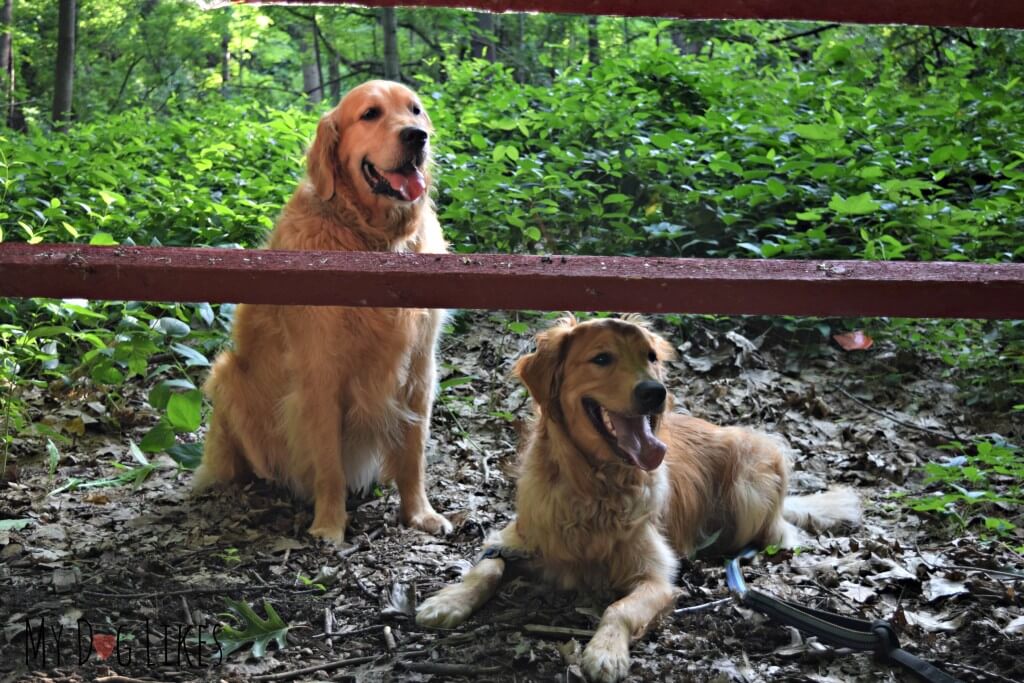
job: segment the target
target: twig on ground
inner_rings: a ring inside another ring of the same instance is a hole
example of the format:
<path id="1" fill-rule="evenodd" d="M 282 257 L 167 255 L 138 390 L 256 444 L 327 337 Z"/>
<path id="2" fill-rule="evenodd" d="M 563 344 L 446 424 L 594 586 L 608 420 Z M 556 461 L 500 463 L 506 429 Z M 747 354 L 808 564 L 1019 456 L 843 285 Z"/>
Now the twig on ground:
<path id="1" fill-rule="evenodd" d="M 328 606 L 324 608 L 324 636 L 330 637 L 334 635 L 333 631 L 334 621 L 332 608 Z"/>
<path id="2" fill-rule="evenodd" d="M 156 679 L 141 679 L 118 675 L 112 675 L 108 676 L 102 676 L 92 679 L 98 683 L 156 683 Z"/>
<path id="3" fill-rule="evenodd" d="M 353 543 L 350 547 L 339 551 L 336 556 L 340 559 L 345 558 L 365 548 L 383 532 L 384 526 L 382 525 L 375 528 L 369 532 L 359 537 L 358 542 Z"/>
<path id="4" fill-rule="evenodd" d="M 869 404 L 853 395 L 840 386 L 835 388 L 845 396 L 870 411 L 875 413 L 896 424 L 915 430 L 930 434 L 941 438 L 947 441 L 961 440 L 954 430 L 951 426 L 952 434 L 914 424 L 900 419 L 884 411 Z"/>
<path id="5" fill-rule="evenodd" d="M 689 606 L 675 609 L 674 614 L 679 615 L 699 612 L 715 608 L 719 606 L 733 601 L 733 597 L 724 598 L 693 606 Z"/>
<path id="6" fill-rule="evenodd" d="M 1000 574 L 1014 580 L 1024 579 L 1024 573 L 1008 569 L 998 569 L 983 567 L 976 567 L 960 565 L 934 565 L 933 569 L 939 569 L 968 571 L 995 574 Z"/>
<path id="7" fill-rule="evenodd" d="M 140 592 L 123 593 L 81 590 L 81 594 L 95 597 L 131 599 L 138 599 L 179 596 L 216 594 L 238 592 L 258 592 L 270 589 L 283 589 L 270 585 L 264 586 L 245 586 L 209 588 L 199 588 L 168 591 Z M 294 595 L 314 593 L 319 592 L 319 589 L 300 589 L 287 591 Z"/>
<path id="8" fill-rule="evenodd" d="M 956 662 L 949 661 L 944 663 L 948 667 L 959 668 L 990 680 L 998 681 L 1001 683 L 1016 683 L 1011 679 L 1003 676 L 980 668 Z"/>
<path id="9" fill-rule="evenodd" d="M 582 629 L 567 627 L 550 626 L 538 624 L 526 624 L 521 628 L 528 633 L 545 636 L 590 638 L 594 635 L 595 631 L 586 629 Z"/>
<path id="10" fill-rule="evenodd" d="M 255 681 L 280 681 L 300 678 L 312 673 L 340 668 L 346 666 L 362 664 L 377 660 L 381 656 L 376 655 L 368 656 L 356 657 L 328 662 L 295 670 L 255 676 L 250 680 Z"/>
<path id="11" fill-rule="evenodd" d="M 410 662 L 400 661 L 395 664 L 411 672 L 448 676 L 460 676 L 471 677 L 501 673 L 506 669 L 502 666 L 482 666 L 467 664 L 454 664 L 435 662 Z"/>

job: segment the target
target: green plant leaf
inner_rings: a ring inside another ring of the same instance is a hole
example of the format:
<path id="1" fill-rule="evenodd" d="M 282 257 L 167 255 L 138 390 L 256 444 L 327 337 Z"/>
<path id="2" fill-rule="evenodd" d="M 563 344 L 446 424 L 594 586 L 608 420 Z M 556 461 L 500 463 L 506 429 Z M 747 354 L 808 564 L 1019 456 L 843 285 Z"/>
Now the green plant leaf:
<path id="1" fill-rule="evenodd" d="M 145 435 L 139 444 L 139 447 L 142 451 L 150 453 L 165 451 L 176 443 L 175 438 L 175 432 L 172 426 L 162 419 Z"/>
<path id="2" fill-rule="evenodd" d="M 199 428 L 201 424 L 202 393 L 196 389 L 182 393 L 174 393 L 170 395 L 167 405 L 167 416 L 171 425 L 176 431 L 191 432 Z"/>
<path id="3" fill-rule="evenodd" d="M 185 359 L 187 367 L 208 367 L 210 363 L 209 359 L 203 354 L 195 349 L 184 344 L 178 343 L 170 345 L 173 350 Z"/>
<path id="4" fill-rule="evenodd" d="M 806 139 L 818 141 L 826 141 L 835 140 L 840 137 L 841 132 L 837 127 L 823 124 L 799 124 L 794 126 L 794 132 Z"/>
<path id="5" fill-rule="evenodd" d="M 275 642 L 279 650 L 287 646 L 286 636 L 290 626 L 283 621 L 269 601 L 264 600 L 263 607 L 268 618 L 262 619 L 246 602 L 224 599 L 240 628 L 225 625 L 218 633 L 218 640 L 222 645 L 222 653 L 225 657 L 251 642 L 250 655 L 255 658 L 261 658 L 265 655 L 269 644 Z"/>
<path id="6" fill-rule="evenodd" d="M 866 192 L 843 199 L 839 194 L 834 195 L 829 203 L 828 207 L 833 210 L 842 215 L 860 215 L 873 213 L 879 209 L 881 204 L 873 199 L 868 192 Z"/>
<path id="7" fill-rule="evenodd" d="M 176 444 L 166 449 L 166 453 L 182 469 L 193 471 L 198 468 L 201 463 L 204 445 L 202 441 L 189 443 Z"/>

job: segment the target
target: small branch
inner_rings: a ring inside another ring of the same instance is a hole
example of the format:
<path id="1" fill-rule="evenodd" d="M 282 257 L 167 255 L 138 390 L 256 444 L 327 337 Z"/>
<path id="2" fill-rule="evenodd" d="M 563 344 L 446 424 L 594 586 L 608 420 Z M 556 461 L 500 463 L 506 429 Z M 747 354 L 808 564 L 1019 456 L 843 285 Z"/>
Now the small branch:
<path id="1" fill-rule="evenodd" d="M 317 672 L 335 669 L 347 666 L 367 663 L 377 660 L 380 656 L 362 656 L 338 660 L 291 671 L 255 676 L 250 680 L 257 681 L 281 681 L 304 677 L 309 674 Z"/>
<path id="2" fill-rule="evenodd" d="M 483 666 L 434 662 L 412 662 L 400 661 L 395 664 L 410 672 L 447 676 L 459 676 L 472 677 L 497 674 L 505 670 L 504 666 Z"/>
<path id="3" fill-rule="evenodd" d="M 163 597 L 213 594 L 239 592 L 259 592 L 274 588 L 280 590 L 280 587 L 268 585 L 264 586 L 229 587 L 182 589 L 184 590 L 125 593 L 107 592 L 84 590 L 79 592 L 85 595 L 116 599 L 141 599 Z M 292 594 L 305 594 L 319 592 L 318 588 L 288 591 Z"/>
<path id="4" fill-rule="evenodd" d="M 336 556 L 340 559 L 345 558 L 363 549 L 367 546 L 381 534 L 384 528 L 382 525 L 361 536 L 357 543 L 353 543 L 353 545 L 338 552 Z"/>
<path id="5" fill-rule="evenodd" d="M 108 676 L 103 676 L 92 679 L 98 683 L 155 683 L 155 679 L 140 679 L 119 675 L 112 675 Z"/>
<path id="6" fill-rule="evenodd" d="M 842 24 L 836 23 L 829 23 L 815 28 L 778 38 L 775 38 L 768 41 L 771 44 L 776 44 L 791 41 L 803 37 L 812 36 L 838 27 Z"/>
<path id="7" fill-rule="evenodd" d="M 523 626 L 523 631 L 536 635 L 558 637 L 576 637 L 589 639 L 595 634 L 594 630 L 552 626 L 537 624 L 527 624 Z"/>
<path id="8" fill-rule="evenodd" d="M 721 605 L 733 602 L 733 597 L 728 597 L 717 600 L 693 606 L 682 607 L 674 610 L 675 615 L 687 614 L 700 612 L 715 608 Z"/>
<path id="9" fill-rule="evenodd" d="M 944 664 L 948 667 L 957 668 L 988 679 L 1002 683 L 1014 683 L 1013 679 L 1007 678 L 999 674 L 958 662 L 949 661 Z"/>
<path id="10" fill-rule="evenodd" d="M 960 437 L 954 432 L 950 434 L 904 421 L 897 418 L 880 409 L 874 407 L 851 394 L 841 387 L 835 387 L 839 392 L 863 407 L 875 413 L 896 424 L 912 429 L 933 435 L 948 441 L 960 440 Z"/>

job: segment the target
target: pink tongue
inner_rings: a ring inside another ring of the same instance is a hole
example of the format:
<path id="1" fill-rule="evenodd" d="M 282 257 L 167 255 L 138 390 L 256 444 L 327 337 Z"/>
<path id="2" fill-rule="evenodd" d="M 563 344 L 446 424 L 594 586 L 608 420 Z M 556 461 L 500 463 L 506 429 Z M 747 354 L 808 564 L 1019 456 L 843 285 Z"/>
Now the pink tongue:
<path id="1" fill-rule="evenodd" d="M 420 197 L 423 193 L 425 188 L 425 179 L 422 173 L 417 169 L 408 174 L 404 174 L 399 172 L 390 172 L 382 171 L 381 174 L 388 182 L 392 188 L 402 196 L 406 201 L 414 201 Z"/>
<path id="2" fill-rule="evenodd" d="M 627 417 L 608 411 L 617 435 L 617 444 L 633 461 L 638 466 L 645 470 L 652 470 L 658 467 L 663 461 L 667 448 L 665 444 L 655 437 L 651 430 L 649 419 L 645 416 Z"/>

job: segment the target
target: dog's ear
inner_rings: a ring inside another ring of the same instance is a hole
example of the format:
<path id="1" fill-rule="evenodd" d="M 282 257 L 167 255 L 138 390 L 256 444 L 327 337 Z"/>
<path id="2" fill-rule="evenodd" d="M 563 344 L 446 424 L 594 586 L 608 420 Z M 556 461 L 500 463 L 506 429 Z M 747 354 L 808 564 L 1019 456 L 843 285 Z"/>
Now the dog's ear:
<path id="1" fill-rule="evenodd" d="M 514 365 L 513 374 L 523 382 L 538 405 L 547 412 L 552 399 L 557 397 L 562 375 L 562 365 L 565 356 L 566 344 L 572 330 L 577 325 L 575 317 L 570 314 L 555 322 L 553 326 L 537 335 L 537 351 L 521 357 Z"/>
<path id="2" fill-rule="evenodd" d="M 672 344 L 667 340 L 659 335 L 649 331 L 650 340 L 660 362 L 674 360 L 677 356 L 676 350 Z"/>
<path id="3" fill-rule="evenodd" d="M 329 112 L 320 119 L 315 138 L 307 153 L 307 173 L 317 195 L 324 201 L 331 199 L 335 193 L 336 178 L 338 171 L 338 148 L 339 134 L 333 118 L 334 112 Z"/>

